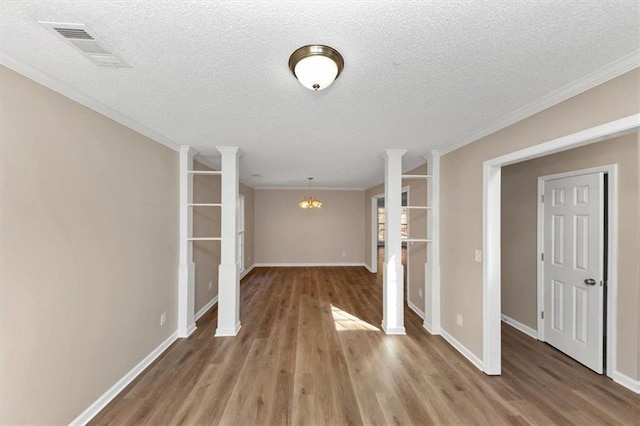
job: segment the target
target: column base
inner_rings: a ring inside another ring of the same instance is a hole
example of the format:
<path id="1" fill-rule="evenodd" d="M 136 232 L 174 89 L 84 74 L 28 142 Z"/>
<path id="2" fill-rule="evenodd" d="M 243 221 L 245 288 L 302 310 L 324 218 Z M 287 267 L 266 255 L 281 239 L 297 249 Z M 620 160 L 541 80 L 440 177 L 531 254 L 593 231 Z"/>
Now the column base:
<path id="1" fill-rule="evenodd" d="M 191 323 L 188 327 L 184 328 L 184 327 L 179 328 L 177 332 L 178 334 L 178 338 L 186 338 L 190 336 L 196 329 L 197 328 L 195 323 Z"/>
<path id="2" fill-rule="evenodd" d="M 404 291 L 403 276 L 404 270 L 403 265 L 396 262 L 392 262 L 383 264 L 383 302 L 385 306 L 383 308 L 383 320 L 381 325 L 384 332 L 391 335 L 406 335 L 406 331 L 404 325 Z"/>
<path id="3" fill-rule="evenodd" d="M 179 281 L 178 308 L 178 337 L 185 338 L 189 336 L 196 328 L 194 317 L 195 291 L 194 292 L 195 274 L 195 264 L 193 263 L 179 265 L 178 277 Z"/>
<path id="4" fill-rule="evenodd" d="M 215 337 L 236 336 L 240 330 L 241 328 L 241 324 L 242 323 L 238 322 L 235 327 L 229 328 L 219 327 L 217 328 L 215 333 Z"/>
<path id="5" fill-rule="evenodd" d="M 386 327 L 384 323 L 382 323 L 381 326 L 385 334 L 392 335 L 406 335 L 406 331 L 404 327 Z"/>
<path id="6" fill-rule="evenodd" d="M 219 264 L 218 299 L 218 327 L 214 336 L 237 336 L 241 326 L 239 311 L 239 304 L 240 292 L 238 268 L 236 264 Z"/>

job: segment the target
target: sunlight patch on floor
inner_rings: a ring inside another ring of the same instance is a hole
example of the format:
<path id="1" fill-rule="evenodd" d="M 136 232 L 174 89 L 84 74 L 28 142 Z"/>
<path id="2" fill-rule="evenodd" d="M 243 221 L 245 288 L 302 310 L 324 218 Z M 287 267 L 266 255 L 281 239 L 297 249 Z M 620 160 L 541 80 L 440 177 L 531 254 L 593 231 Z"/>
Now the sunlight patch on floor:
<path id="1" fill-rule="evenodd" d="M 351 331 L 355 330 L 372 331 L 378 331 L 380 329 L 360 319 L 355 316 L 344 311 L 332 305 L 331 306 L 331 312 L 335 323 L 335 327 L 337 331 Z"/>

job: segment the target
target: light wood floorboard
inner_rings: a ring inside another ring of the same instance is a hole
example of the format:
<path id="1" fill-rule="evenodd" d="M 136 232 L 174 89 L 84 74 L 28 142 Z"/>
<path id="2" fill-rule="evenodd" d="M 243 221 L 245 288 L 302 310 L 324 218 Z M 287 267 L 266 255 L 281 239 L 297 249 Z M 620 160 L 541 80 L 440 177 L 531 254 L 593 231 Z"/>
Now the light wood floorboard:
<path id="1" fill-rule="evenodd" d="M 530 338 L 507 325 L 503 325 L 503 376 L 489 377 L 480 372 L 441 337 L 429 335 L 422 327 L 422 320 L 405 306 L 406 336 L 387 336 L 379 330 L 382 317 L 380 280 L 361 267 L 330 267 L 326 268 L 257 268 L 243 280 L 241 288 L 241 318 L 243 326 L 237 337 L 215 338 L 217 309 L 213 309 L 198 321 L 198 329 L 190 338 L 177 341 L 99 414 L 91 423 L 95 425 L 225 424 L 230 425 L 308 425 L 467 424 L 480 425 L 573 424 L 640 424 L 640 396 L 591 371 L 547 345 Z"/>

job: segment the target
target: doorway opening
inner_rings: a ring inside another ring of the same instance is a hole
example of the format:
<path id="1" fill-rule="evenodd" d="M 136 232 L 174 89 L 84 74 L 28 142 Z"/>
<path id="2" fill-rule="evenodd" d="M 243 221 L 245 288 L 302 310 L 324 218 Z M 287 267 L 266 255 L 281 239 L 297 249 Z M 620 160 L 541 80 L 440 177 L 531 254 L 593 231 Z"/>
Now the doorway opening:
<path id="1" fill-rule="evenodd" d="M 484 253 L 483 274 L 483 352 L 482 369 L 487 375 L 501 375 L 501 223 L 501 183 L 502 167 L 551 154 L 637 132 L 640 128 L 640 114 L 635 114 L 628 117 L 610 122 L 511 153 L 484 161 L 483 166 L 483 249 Z M 608 182 L 608 254 L 607 258 L 608 288 L 607 322 L 609 331 L 607 335 L 607 376 L 612 377 L 617 372 L 615 368 L 616 354 L 616 328 L 617 272 L 617 183 L 617 174 L 615 169 L 609 173 Z"/>
<path id="2" fill-rule="evenodd" d="M 372 267 L 372 271 L 378 275 L 378 280 L 382 280 L 382 267 L 384 262 L 385 254 L 384 250 L 386 222 L 385 213 L 385 199 L 384 194 L 379 194 L 372 197 L 372 258 L 371 263 Z M 401 210 L 401 229 L 402 249 L 402 263 L 404 270 L 405 300 L 407 296 L 408 270 L 407 242 L 405 241 L 408 237 L 409 233 L 408 214 L 408 209 L 406 208 L 409 204 L 409 187 L 403 187 L 402 192 L 401 204 L 403 208 Z"/>

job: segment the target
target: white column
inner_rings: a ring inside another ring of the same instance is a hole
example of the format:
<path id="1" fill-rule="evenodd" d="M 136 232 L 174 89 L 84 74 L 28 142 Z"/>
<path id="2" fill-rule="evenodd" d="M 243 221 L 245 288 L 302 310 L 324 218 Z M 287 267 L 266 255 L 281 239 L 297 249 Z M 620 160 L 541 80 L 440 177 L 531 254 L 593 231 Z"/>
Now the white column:
<path id="1" fill-rule="evenodd" d="M 424 327 L 432 334 L 440 334 L 441 330 L 440 319 L 440 256 L 439 233 L 439 197 L 440 153 L 436 150 L 432 150 L 425 158 L 427 161 L 428 173 L 431 177 L 428 182 L 427 205 L 431 207 L 430 214 L 431 214 L 427 229 L 427 234 L 431 242 L 427 244 L 427 260 L 425 274 L 425 288 L 424 293 L 426 297 L 425 304 L 425 312 Z"/>
<path id="2" fill-rule="evenodd" d="M 240 152 L 238 147 L 216 147 L 222 156 L 221 222 L 221 263 L 219 267 L 218 316 L 218 325 L 215 336 L 236 336 L 241 326 L 239 315 L 240 289 L 239 270 L 237 252 L 237 233 L 238 229 L 237 218 L 237 208 L 239 193 L 239 170 L 238 163 Z"/>
<path id="3" fill-rule="evenodd" d="M 402 262 L 401 228 L 402 192 L 402 157 L 407 150 L 385 150 L 385 157 L 385 261 L 383 269 L 383 315 L 382 328 L 388 334 L 406 334 L 404 326 L 404 286 L 403 282 L 404 272 Z"/>
<path id="4" fill-rule="evenodd" d="M 193 168 L 193 158 L 197 151 L 189 146 L 181 146 L 179 158 L 179 266 L 178 283 L 179 287 L 178 298 L 178 336 L 184 338 L 189 336 L 196 328 L 194 318 L 195 289 L 194 280 L 195 266 L 193 262 L 192 243 L 187 239 L 191 237 L 193 231 L 192 220 L 192 210 L 187 205 L 192 202 L 193 194 L 193 176 L 189 173 Z"/>

